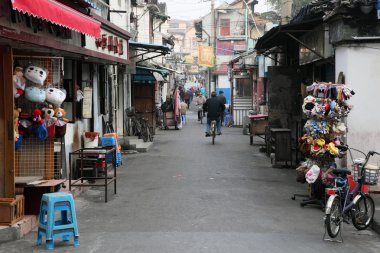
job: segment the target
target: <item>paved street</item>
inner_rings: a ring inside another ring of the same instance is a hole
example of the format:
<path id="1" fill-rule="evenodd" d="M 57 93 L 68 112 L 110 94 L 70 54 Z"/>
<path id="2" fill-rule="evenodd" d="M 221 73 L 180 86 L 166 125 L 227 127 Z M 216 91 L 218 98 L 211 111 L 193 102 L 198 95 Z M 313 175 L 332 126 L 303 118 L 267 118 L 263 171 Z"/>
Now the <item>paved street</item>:
<path id="1" fill-rule="evenodd" d="M 92 189 L 81 195 L 76 200 L 81 245 L 76 249 L 69 243 L 56 242 L 56 252 L 94 252 L 169 253 L 173 252 L 190 253 L 229 253 L 276 252 L 303 253 L 340 252 L 351 253 L 380 252 L 380 237 L 370 231 L 357 231 L 350 225 L 345 225 L 343 233 L 344 244 L 323 241 L 323 212 L 316 208 L 310 207 L 301 208 L 297 202 L 290 199 L 292 192 L 304 193 L 307 187 L 296 183 L 294 170 L 271 168 L 269 159 L 263 154 L 258 152 L 258 145 L 250 146 L 248 136 L 244 136 L 241 129 L 224 128 L 223 136 L 217 137 L 215 145 L 211 145 L 211 139 L 204 137 L 204 126 L 197 122 L 195 112 L 189 112 L 188 123 L 182 130 L 159 131 L 155 139 L 154 147 L 149 152 L 124 156 L 124 166 L 118 169 L 118 195 L 109 194 L 109 202 L 104 204 L 104 195 L 101 189 Z M 0 245 L 0 252 L 36 252 L 45 251 L 44 246 L 36 246 L 36 232 L 34 231 L 21 240 Z M 255 139 L 255 144 L 262 143 L 262 139 Z"/>

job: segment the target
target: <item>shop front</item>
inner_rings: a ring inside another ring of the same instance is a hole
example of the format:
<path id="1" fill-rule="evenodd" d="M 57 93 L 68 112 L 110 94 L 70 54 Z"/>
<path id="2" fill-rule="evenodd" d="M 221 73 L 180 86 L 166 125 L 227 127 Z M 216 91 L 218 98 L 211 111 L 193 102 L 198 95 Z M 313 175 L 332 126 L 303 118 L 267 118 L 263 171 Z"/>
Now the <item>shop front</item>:
<path id="1" fill-rule="evenodd" d="M 168 83 L 167 77 L 172 72 L 162 66 L 154 66 L 149 64 L 149 60 L 169 54 L 171 50 L 168 46 L 155 44 L 151 44 L 131 41 L 129 45 L 132 51 L 130 58 L 132 61 L 136 63 L 136 69 L 131 78 L 131 104 L 134 108 L 136 112 L 142 115 L 147 119 L 149 124 L 152 128 L 153 133 L 155 132 L 156 120 L 156 107 L 162 103 L 162 95 L 167 92 L 162 92 L 165 83 Z"/>
<path id="2" fill-rule="evenodd" d="M 22 218 L 24 214 L 38 214 L 41 195 L 46 192 L 57 191 L 67 178 L 67 156 L 70 151 L 82 147 L 82 135 L 87 131 L 101 130 L 98 122 L 102 112 L 97 98 L 104 88 L 107 77 L 105 65 L 128 64 L 127 43 L 129 33 L 124 32 L 123 44 L 124 52 L 123 56 L 113 51 L 109 54 L 95 50 L 89 47 L 91 40 L 98 41 L 107 28 L 106 24 L 67 6 L 54 1 L 44 1 L 46 8 L 35 8 L 31 1 L 16 0 L 1 2 L 0 7 L 0 16 L 1 84 L 0 121 L 1 125 L 0 144 L 1 163 L 0 168 L 0 223 L 8 225 L 16 222 Z M 9 215 L 3 213 L 9 211 Z"/>
<path id="3" fill-rule="evenodd" d="M 156 108 L 157 104 L 161 103 L 161 99 L 158 95 L 162 93 L 161 89 L 163 85 L 166 81 L 165 78 L 169 75 L 169 71 L 165 70 L 166 69 L 151 68 L 140 66 L 136 66 L 136 73 L 132 77 L 132 103 L 137 113 L 143 114 L 146 119 L 147 117 L 150 126 L 154 126 L 153 129 L 153 133 L 156 125 Z"/>

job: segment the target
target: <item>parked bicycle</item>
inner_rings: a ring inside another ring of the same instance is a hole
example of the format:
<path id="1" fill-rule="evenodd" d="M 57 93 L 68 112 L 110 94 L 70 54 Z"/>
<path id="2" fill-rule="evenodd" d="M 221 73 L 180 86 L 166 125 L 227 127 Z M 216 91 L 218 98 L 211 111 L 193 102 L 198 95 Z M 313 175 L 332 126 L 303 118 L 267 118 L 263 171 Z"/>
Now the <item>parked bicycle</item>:
<path id="1" fill-rule="evenodd" d="M 137 117 L 135 110 L 132 106 L 131 108 L 127 108 L 126 111 L 127 116 L 130 121 L 130 123 L 128 119 L 127 126 L 127 131 L 129 136 L 139 136 L 137 137 L 141 138 L 141 126 L 140 122 Z"/>
<path id="2" fill-rule="evenodd" d="M 334 192 L 329 198 L 326 205 L 325 214 L 325 227 L 328 234 L 331 238 L 336 238 L 341 231 L 343 222 L 349 223 L 350 219 L 357 230 L 363 230 L 369 227 L 373 220 L 375 208 L 374 201 L 371 196 L 363 192 L 362 191 L 362 185 L 372 185 L 377 184 L 379 173 L 379 167 L 374 165 L 369 165 L 368 162 L 371 156 L 380 154 L 374 151 L 370 151 L 366 154 L 359 150 L 351 148 L 347 146 L 337 146 L 340 150 L 344 152 L 348 150 L 353 164 L 354 181 L 357 181 L 357 184 L 351 192 L 350 191 L 347 175 L 352 172 L 346 168 L 342 169 L 333 169 L 332 172 L 335 175 L 334 180 L 334 187 L 326 190 Z M 364 155 L 365 159 L 353 159 L 351 150 L 357 151 Z"/>
<path id="3" fill-rule="evenodd" d="M 141 137 L 144 141 L 145 142 L 149 141 L 152 142 L 153 140 L 153 134 L 152 129 L 149 124 L 149 120 L 142 114 L 139 119 L 140 120 L 141 128 Z"/>

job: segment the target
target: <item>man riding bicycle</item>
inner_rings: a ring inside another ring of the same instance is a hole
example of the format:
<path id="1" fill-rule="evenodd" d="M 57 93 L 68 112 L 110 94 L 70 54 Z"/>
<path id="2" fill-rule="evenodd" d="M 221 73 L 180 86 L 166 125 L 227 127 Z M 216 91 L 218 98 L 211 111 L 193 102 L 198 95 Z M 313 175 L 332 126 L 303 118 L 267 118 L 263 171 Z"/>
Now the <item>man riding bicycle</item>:
<path id="1" fill-rule="evenodd" d="M 203 110 L 208 113 L 207 114 L 207 120 L 206 137 L 210 136 L 211 123 L 214 119 L 217 123 L 217 134 L 220 135 L 221 133 L 221 116 L 225 109 L 225 105 L 217 98 L 217 94 L 214 90 L 211 94 L 211 98 L 207 99 L 205 104 L 204 102 L 203 106 Z"/>
<path id="2" fill-rule="evenodd" d="M 196 98 L 196 102 L 198 109 L 198 121 L 201 121 L 202 116 L 203 117 L 202 113 L 203 115 L 203 105 L 206 101 L 206 99 L 200 91 L 198 95 Z"/>

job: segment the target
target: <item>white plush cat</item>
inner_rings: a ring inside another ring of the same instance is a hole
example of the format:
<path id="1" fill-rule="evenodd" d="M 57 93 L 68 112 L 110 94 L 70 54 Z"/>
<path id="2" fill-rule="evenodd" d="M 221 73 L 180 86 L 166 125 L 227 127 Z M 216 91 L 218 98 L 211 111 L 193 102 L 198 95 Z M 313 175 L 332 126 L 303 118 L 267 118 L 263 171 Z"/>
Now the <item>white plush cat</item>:
<path id="1" fill-rule="evenodd" d="M 26 67 L 24 74 L 25 78 L 32 82 L 41 86 L 43 85 L 47 77 L 47 72 L 45 69 L 35 66 L 31 66 L 33 65 Z"/>
<path id="2" fill-rule="evenodd" d="M 60 107 L 66 97 L 66 92 L 64 89 L 60 89 L 49 87 L 46 90 L 46 101 L 56 106 L 56 107 Z"/>

